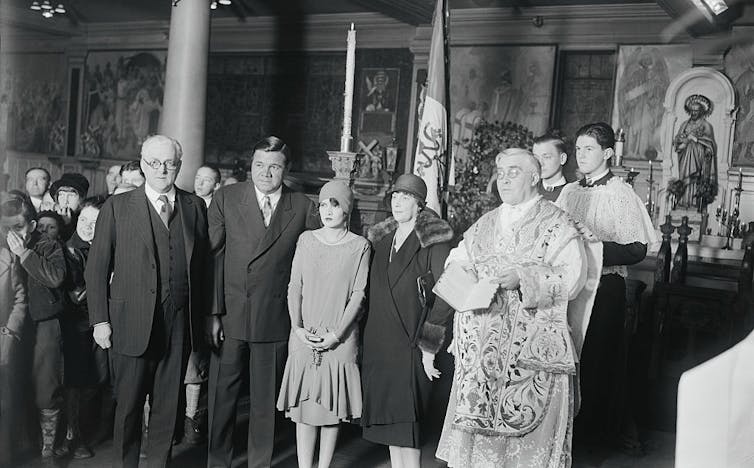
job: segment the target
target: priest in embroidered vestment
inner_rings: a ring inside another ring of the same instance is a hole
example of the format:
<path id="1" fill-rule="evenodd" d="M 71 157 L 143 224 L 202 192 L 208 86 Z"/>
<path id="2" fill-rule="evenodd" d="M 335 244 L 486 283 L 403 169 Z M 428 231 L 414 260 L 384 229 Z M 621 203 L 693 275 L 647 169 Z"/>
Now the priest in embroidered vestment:
<path id="1" fill-rule="evenodd" d="M 466 268 L 472 268 L 480 279 L 494 279 L 500 286 L 487 309 L 457 312 L 454 322 L 454 341 L 449 348 L 455 357 L 455 370 L 451 394 L 437 456 L 456 468 L 567 467 L 571 465 L 571 436 L 578 357 L 588 321 L 601 263 L 601 246 L 586 229 L 575 223 L 560 208 L 538 195 L 541 165 L 530 152 L 522 149 L 508 149 L 497 156 L 498 188 L 504 204 L 484 215 L 465 234 L 459 246 L 450 253 L 447 263 L 460 262 Z"/>

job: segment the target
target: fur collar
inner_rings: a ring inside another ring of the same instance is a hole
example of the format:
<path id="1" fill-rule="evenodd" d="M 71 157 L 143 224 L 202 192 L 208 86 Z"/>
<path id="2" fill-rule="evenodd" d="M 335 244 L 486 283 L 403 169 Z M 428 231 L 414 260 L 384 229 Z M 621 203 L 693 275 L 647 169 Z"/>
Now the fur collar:
<path id="1" fill-rule="evenodd" d="M 446 221 L 441 219 L 433 210 L 426 208 L 418 214 L 414 230 L 416 233 L 422 248 L 441 243 L 451 241 L 454 236 L 452 228 Z M 367 234 L 368 240 L 374 245 L 383 238 L 397 229 L 398 224 L 392 216 L 385 220 L 370 227 Z"/>

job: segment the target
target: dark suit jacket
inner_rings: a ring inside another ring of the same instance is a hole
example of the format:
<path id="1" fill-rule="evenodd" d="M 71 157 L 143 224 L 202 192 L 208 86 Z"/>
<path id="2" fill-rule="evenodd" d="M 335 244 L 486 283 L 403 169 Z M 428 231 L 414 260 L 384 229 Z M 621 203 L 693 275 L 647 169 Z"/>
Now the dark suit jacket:
<path id="1" fill-rule="evenodd" d="M 96 226 L 96 233 L 90 249 L 85 275 L 90 321 L 92 325 L 103 322 L 110 322 L 113 330 L 112 341 L 114 351 L 128 356 L 141 356 L 148 346 L 157 304 L 158 286 L 157 256 L 150 221 L 148 201 L 143 186 L 132 191 L 108 198 L 100 211 Z M 207 298 L 211 297 L 211 289 L 207 280 L 209 267 L 208 239 L 205 203 L 198 197 L 176 188 L 176 207 L 181 213 L 189 281 L 188 316 L 191 329 L 192 348 L 197 349 L 203 343 L 204 317 L 201 311 L 207 307 Z"/>
<path id="2" fill-rule="evenodd" d="M 298 237 L 305 230 L 318 227 L 319 222 L 314 204 L 304 195 L 284 188 L 269 226 L 265 229 L 253 182 L 246 182 L 223 187 L 215 194 L 208 213 L 210 240 L 215 262 L 214 275 L 215 294 L 211 314 L 223 316 L 224 333 L 228 337 L 249 342 L 263 342 L 284 341 L 288 339 L 290 324 L 287 307 L 287 292 L 292 261 Z"/>
<path id="3" fill-rule="evenodd" d="M 28 312 L 26 287 L 24 283 L 20 265 L 18 261 L 12 261 L 13 254 L 9 251 L 7 247 L 0 246 L 0 327 L 7 327 L 20 338 L 22 333 L 22 329 Z"/>

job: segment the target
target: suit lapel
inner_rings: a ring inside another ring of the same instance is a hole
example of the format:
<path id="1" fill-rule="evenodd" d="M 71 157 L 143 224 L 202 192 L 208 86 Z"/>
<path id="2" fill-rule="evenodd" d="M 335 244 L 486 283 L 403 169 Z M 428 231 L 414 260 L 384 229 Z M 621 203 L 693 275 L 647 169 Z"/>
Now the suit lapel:
<path id="1" fill-rule="evenodd" d="M 193 200 L 185 193 L 181 190 L 176 188 L 176 207 L 180 213 L 182 224 L 182 228 L 184 239 L 187 265 L 190 269 L 194 243 L 194 229 L 196 221 L 195 211 L 193 208 Z"/>
<path id="2" fill-rule="evenodd" d="M 250 233 L 251 245 L 256 246 L 265 233 L 265 230 L 260 208 L 255 193 L 253 182 L 247 182 L 247 188 L 240 202 L 241 207 L 238 211 L 240 214 L 240 220 L 245 232 Z"/>
<path id="3" fill-rule="evenodd" d="M 420 248 L 420 243 L 414 231 L 412 231 L 406 239 L 400 249 L 393 254 L 393 258 L 388 267 L 388 279 L 391 288 L 393 288 L 404 272 Z M 391 249 L 392 247 L 392 236 L 391 238 Z"/>
<path id="4" fill-rule="evenodd" d="M 408 330 L 399 310 L 399 305 L 393 293 L 393 287 L 395 283 L 390 279 L 394 277 L 394 273 L 396 266 L 396 256 L 391 263 L 390 258 L 390 253 L 394 235 L 394 231 L 391 235 L 387 235 L 379 242 L 375 249 L 377 251 L 376 255 L 378 256 L 377 260 L 387 265 L 384 271 L 385 278 L 384 279 L 385 283 L 389 285 L 388 289 L 390 294 L 390 300 L 392 303 L 392 307 L 387 307 L 393 317 L 400 325 L 407 337 L 410 336 Z"/>
<path id="5" fill-rule="evenodd" d="M 280 199 L 271 219 L 269 226 L 267 227 L 262 240 L 256 248 L 251 260 L 253 261 L 262 254 L 277 240 L 293 218 L 294 214 L 290 194 L 287 190 L 283 189 Z M 257 209 L 258 215 L 261 220 L 261 212 Z"/>
<path id="6" fill-rule="evenodd" d="M 154 239 L 152 230 L 148 204 L 150 203 L 145 194 L 144 185 L 130 192 L 131 199 L 130 202 L 130 218 L 133 222 L 142 239 L 147 246 L 150 253 L 153 257 L 155 255 L 154 248 Z"/>

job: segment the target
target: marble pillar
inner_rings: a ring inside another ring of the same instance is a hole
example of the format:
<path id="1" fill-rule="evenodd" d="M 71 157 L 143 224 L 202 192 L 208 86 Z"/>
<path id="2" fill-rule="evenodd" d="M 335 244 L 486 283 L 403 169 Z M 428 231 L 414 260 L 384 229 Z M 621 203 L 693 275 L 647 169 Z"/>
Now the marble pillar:
<path id="1" fill-rule="evenodd" d="M 204 162 L 207 70 L 210 26 L 210 12 L 209 3 L 205 0 L 180 0 L 172 9 L 171 14 L 163 106 L 160 133 L 176 138 L 183 147 L 182 165 L 177 180 L 177 186 L 193 193 L 193 182 L 196 171 Z"/>

